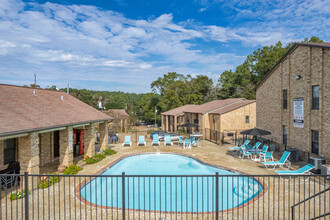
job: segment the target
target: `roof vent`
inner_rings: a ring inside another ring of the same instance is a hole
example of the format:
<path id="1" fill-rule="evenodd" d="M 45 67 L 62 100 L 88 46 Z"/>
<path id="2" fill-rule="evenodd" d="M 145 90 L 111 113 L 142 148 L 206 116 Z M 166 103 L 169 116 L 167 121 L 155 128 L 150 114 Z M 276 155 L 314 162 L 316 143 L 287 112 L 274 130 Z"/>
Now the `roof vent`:
<path id="1" fill-rule="evenodd" d="M 61 96 L 61 100 L 64 100 L 64 98 L 65 97 Z"/>
<path id="2" fill-rule="evenodd" d="M 36 90 L 33 90 L 33 95 L 36 96 Z"/>

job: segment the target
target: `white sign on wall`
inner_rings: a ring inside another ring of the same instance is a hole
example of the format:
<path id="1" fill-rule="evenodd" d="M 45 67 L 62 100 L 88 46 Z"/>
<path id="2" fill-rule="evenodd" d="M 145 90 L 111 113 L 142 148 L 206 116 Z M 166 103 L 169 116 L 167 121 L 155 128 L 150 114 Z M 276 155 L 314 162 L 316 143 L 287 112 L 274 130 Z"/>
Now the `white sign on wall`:
<path id="1" fill-rule="evenodd" d="M 293 126 L 295 127 L 302 128 L 304 127 L 304 99 L 302 98 L 294 98 L 294 103 L 293 118 L 294 122 Z"/>
<path id="2" fill-rule="evenodd" d="M 73 130 L 69 131 L 69 151 L 72 151 L 73 147 L 73 131 L 71 131 Z"/>

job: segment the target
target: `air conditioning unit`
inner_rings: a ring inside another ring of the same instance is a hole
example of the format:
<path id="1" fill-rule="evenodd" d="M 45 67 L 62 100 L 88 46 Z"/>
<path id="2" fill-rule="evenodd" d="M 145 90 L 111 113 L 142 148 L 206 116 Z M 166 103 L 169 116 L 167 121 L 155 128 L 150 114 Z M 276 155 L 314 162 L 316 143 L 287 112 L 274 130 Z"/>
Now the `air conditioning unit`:
<path id="1" fill-rule="evenodd" d="M 321 172 L 321 165 L 325 164 L 326 161 L 324 160 L 326 159 L 314 157 L 309 157 L 309 158 L 308 162 L 316 167 L 311 171 L 316 174 L 320 174 Z"/>

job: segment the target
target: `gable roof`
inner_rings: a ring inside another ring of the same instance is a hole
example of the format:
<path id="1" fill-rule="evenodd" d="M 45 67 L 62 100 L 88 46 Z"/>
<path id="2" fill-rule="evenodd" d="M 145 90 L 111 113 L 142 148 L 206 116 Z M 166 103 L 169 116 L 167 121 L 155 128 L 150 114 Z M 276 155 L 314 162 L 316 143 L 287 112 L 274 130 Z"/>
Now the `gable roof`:
<path id="1" fill-rule="evenodd" d="M 317 47 L 326 48 L 330 48 L 330 43 L 295 43 L 280 59 L 268 72 L 260 81 L 255 88 L 256 91 L 263 83 L 273 72 L 278 66 L 287 56 L 288 55 L 295 49 L 299 46 L 304 46 Z"/>
<path id="2" fill-rule="evenodd" d="M 189 110 L 199 105 L 187 104 L 187 105 L 181 106 L 177 108 L 172 109 L 168 111 L 161 113 L 163 115 L 168 115 L 175 116 L 180 115 L 184 113 L 184 111 Z"/>
<path id="3" fill-rule="evenodd" d="M 102 112 L 112 117 L 128 117 L 130 116 L 126 113 L 125 109 L 110 109 L 106 111 L 104 111 Z"/>
<path id="4" fill-rule="evenodd" d="M 81 124 L 86 123 L 110 120 L 113 119 L 107 115 L 64 92 L 60 91 L 49 90 L 1 84 L 0 85 L 0 136 L 4 136 L 36 131 Z"/>
<path id="5" fill-rule="evenodd" d="M 189 110 L 185 110 L 184 112 L 193 113 L 197 113 L 204 114 L 218 109 L 233 103 L 234 103 L 247 99 L 241 98 L 231 98 L 233 99 L 216 100 L 209 102 L 203 104 L 195 107 Z"/>
<path id="6" fill-rule="evenodd" d="M 209 113 L 212 114 L 223 114 L 234 110 L 242 107 L 252 103 L 256 102 L 256 100 L 241 100 L 241 101 L 234 103 L 228 105 L 211 112 Z"/>

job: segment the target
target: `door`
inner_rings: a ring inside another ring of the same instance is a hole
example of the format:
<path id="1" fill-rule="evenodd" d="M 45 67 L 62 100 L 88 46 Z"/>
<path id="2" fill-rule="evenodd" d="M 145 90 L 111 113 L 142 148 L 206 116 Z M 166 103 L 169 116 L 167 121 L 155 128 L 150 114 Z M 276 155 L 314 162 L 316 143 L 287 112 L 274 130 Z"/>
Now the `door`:
<path id="1" fill-rule="evenodd" d="M 59 157 L 59 146 L 60 148 L 59 143 L 59 131 L 54 131 L 54 158 Z"/>

